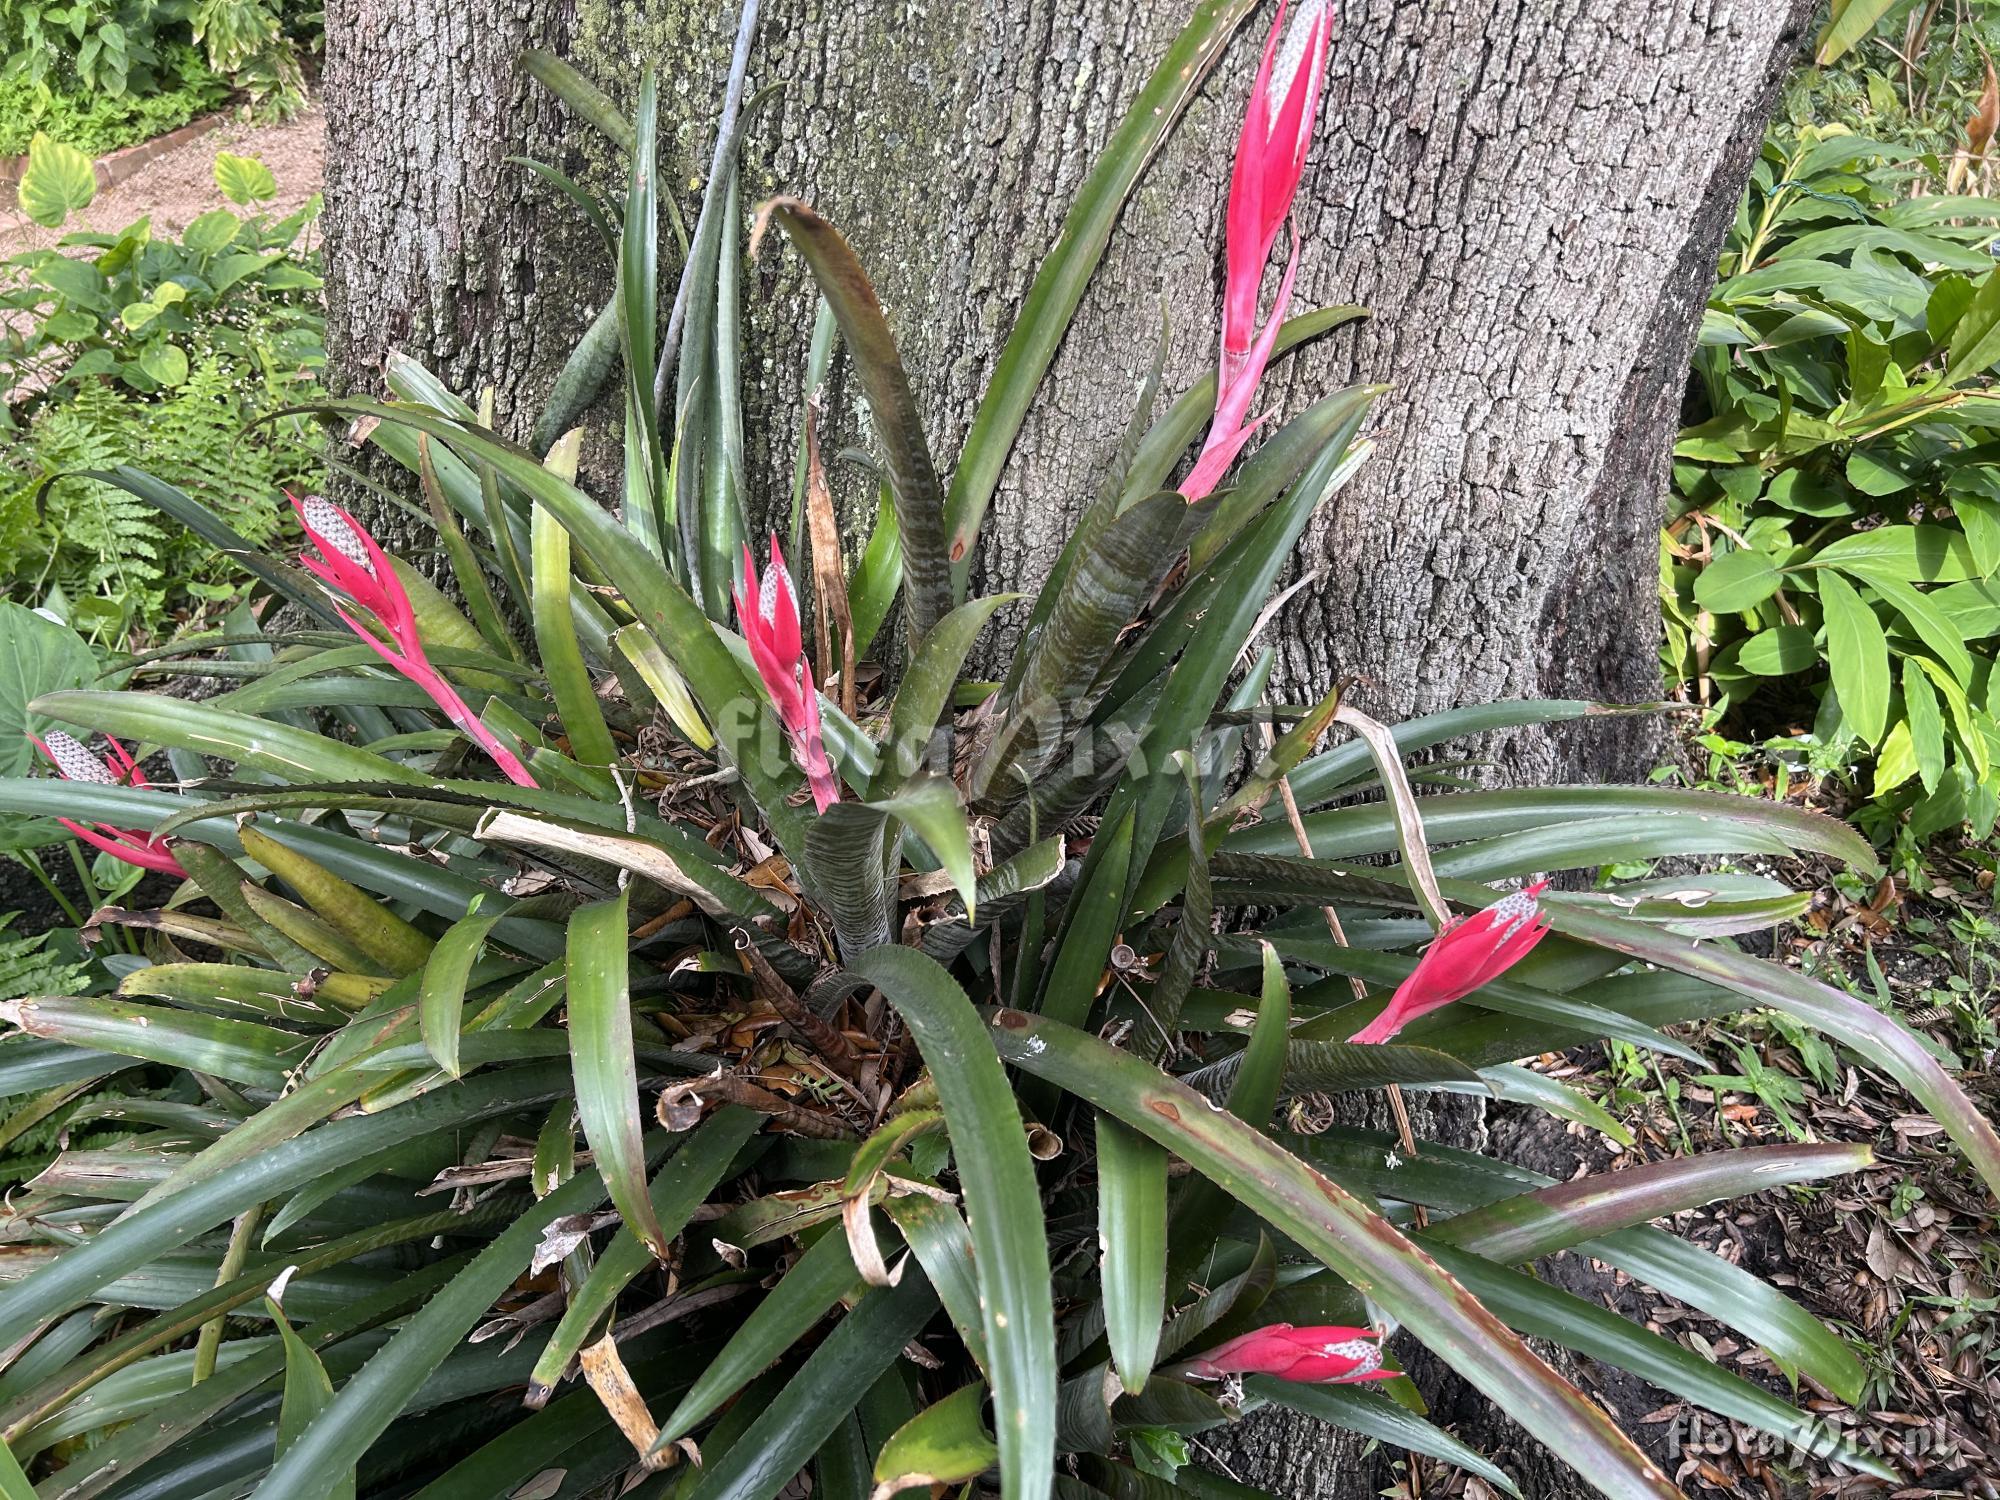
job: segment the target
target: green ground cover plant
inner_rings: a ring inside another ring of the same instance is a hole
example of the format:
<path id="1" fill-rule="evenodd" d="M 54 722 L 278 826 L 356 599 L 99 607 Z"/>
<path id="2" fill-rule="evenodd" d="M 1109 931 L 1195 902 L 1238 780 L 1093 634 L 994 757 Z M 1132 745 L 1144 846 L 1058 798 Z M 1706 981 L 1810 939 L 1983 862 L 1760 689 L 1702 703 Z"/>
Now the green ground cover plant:
<path id="1" fill-rule="evenodd" d="M 220 153 L 214 170 L 223 205 L 198 216 L 179 237 L 157 235 L 145 219 L 112 234 L 71 233 L 54 249 L 24 252 L 0 265 L 0 308 L 12 317 L 0 341 L 0 382 L 15 394 L 0 414 L 10 444 L 0 464 L 0 570 L 12 598 L 53 610 L 105 646 L 149 643 L 235 597 L 244 577 L 234 564 L 120 489 L 83 475 L 136 462 L 199 499 L 254 545 L 276 535 L 282 489 L 315 483 L 322 464 L 318 427 L 299 417 L 259 425 L 259 418 L 312 396 L 324 361 L 317 250 L 311 235 L 319 200 L 281 218 L 257 210 L 276 190 L 268 171 L 253 159 Z M 95 183 L 81 151 L 40 138 L 22 185 L 23 201 L 53 227 L 88 202 Z"/>

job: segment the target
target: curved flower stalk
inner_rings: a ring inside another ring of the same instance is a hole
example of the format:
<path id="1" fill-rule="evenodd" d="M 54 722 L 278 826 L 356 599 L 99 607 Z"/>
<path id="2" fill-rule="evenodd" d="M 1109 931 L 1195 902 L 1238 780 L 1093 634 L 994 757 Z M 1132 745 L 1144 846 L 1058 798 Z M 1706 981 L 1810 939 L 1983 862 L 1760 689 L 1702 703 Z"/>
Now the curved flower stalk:
<path id="1" fill-rule="evenodd" d="M 106 736 L 109 763 L 63 730 L 51 730 L 45 739 L 29 736 L 63 780 L 148 789 L 150 784 L 132 756 L 117 739 Z M 100 851 L 137 867 L 186 879 L 187 875 L 165 841 L 141 832 L 102 823 L 86 826 L 66 818 L 56 819 L 69 832 Z"/>
<path id="2" fill-rule="evenodd" d="M 1282 2 L 1268 36 L 1239 139 L 1232 176 L 1226 223 L 1226 269 L 1216 410 L 1203 451 L 1179 492 L 1191 503 L 1208 495 L 1265 418 L 1250 419 L 1248 414 L 1289 304 L 1301 249 L 1295 228 L 1290 256 L 1268 319 L 1258 328 L 1257 313 L 1264 272 L 1297 193 L 1312 136 L 1332 23 L 1331 0 L 1302 0 L 1288 27 Z"/>
<path id="3" fill-rule="evenodd" d="M 1549 918 L 1540 911 L 1538 897 L 1548 882 L 1541 880 L 1500 900 L 1475 915 L 1447 926 L 1426 950 L 1414 971 L 1400 984 L 1386 1009 L 1348 1041 L 1375 1045 L 1389 1041 L 1411 1021 L 1458 1000 L 1491 981 L 1527 956 L 1549 931 Z"/>
<path id="4" fill-rule="evenodd" d="M 288 495 L 302 526 L 322 556 L 300 555 L 301 565 L 374 618 L 375 631 L 336 604 L 341 620 L 391 667 L 419 687 L 456 726 L 484 750 L 511 782 L 524 787 L 538 785 L 519 759 L 481 721 L 456 690 L 428 660 L 408 594 L 382 549 L 348 511 L 317 495 L 303 499 Z"/>
<path id="5" fill-rule="evenodd" d="M 771 534 L 769 568 L 760 580 L 749 545 L 743 544 L 742 581 L 733 594 L 739 622 L 758 673 L 791 740 L 795 756 L 808 781 L 818 812 L 839 801 L 838 785 L 823 745 L 819 701 L 809 665 L 804 658 L 802 632 L 795 589 L 775 533 Z"/>
<path id="6" fill-rule="evenodd" d="M 1395 1378 L 1397 1372 L 1383 1368 L 1379 1335 L 1371 1329 L 1336 1325 L 1299 1327 L 1286 1323 L 1277 1323 L 1248 1332 L 1186 1362 L 1182 1369 L 1197 1378 L 1218 1379 L 1249 1374 L 1262 1374 L 1289 1381 L 1320 1384 L 1344 1384 Z"/>

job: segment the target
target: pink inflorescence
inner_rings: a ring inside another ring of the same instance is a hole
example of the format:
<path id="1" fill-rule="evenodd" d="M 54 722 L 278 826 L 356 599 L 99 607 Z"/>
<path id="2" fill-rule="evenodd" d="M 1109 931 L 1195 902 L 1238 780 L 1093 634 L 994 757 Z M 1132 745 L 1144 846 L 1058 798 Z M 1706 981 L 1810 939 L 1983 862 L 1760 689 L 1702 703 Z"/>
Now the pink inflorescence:
<path id="1" fill-rule="evenodd" d="M 1190 503 L 1207 497 L 1264 419 L 1248 417 L 1259 382 L 1273 352 L 1290 299 L 1301 250 L 1296 229 L 1272 310 L 1260 329 L 1257 318 L 1262 282 L 1273 248 L 1290 215 L 1308 153 L 1320 94 L 1333 18 L 1330 0 L 1302 0 L 1288 27 L 1284 3 L 1273 22 L 1253 86 L 1236 153 L 1227 210 L 1226 263 L 1216 410 L 1202 453 L 1179 490 Z"/>
<path id="2" fill-rule="evenodd" d="M 1527 956 L 1549 930 L 1548 918 L 1540 910 L 1538 898 L 1548 883 L 1543 880 L 1511 894 L 1474 915 L 1446 926 L 1423 954 L 1415 970 L 1398 987 L 1387 1009 L 1348 1040 L 1358 1043 L 1381 1043 L 1392 1039 L 1408 1022 L 1460 999 L 1493 980 Z"/>
<path id="3" fill-rule="evenodd" d="M 116 739 L 106 736 L 109 762 L 63 731 L 51 730 L 45 738 L 30 737 L 63 779 L 75 782 L 149 789 L 149 783 L 131 755 Z M 57 821 L 80 840 L 131 865 L 184 879 L 188 877 L 165 841 L 138 831 L 100 822 L 88 826 L 61 817 Z"/>
<path id="4" fill-rule="evenodd" d="M 336 610 L 343 622 L 390 666 L 420 688 L 461 731 L 473 740 L 513 783 L 530 788 L 538 785 L 517 756 L 482 723 L 456 690 L 428 660 L 408 594 L 382 549 L 351 514 L 323 497 L 290 498 L 304 530 L 321 555 L 301 554 L 301 565 L 372 618 L 375 631 L 337 604 Z"/>
<path id="5" fill-rule="evenodd" d="M 743 579 L 733 595 L 739 621 L 754 664 L 792 743 L 795 757 L 806 776 L 818 812 L 839 801 L 838 784 L 824 748 L 820 706 L 809 663 L 805 659 L 796 592 L 775 534 L 770 538 L 770 563 L 761 580 L 747 542 L 743 550 Z"/>

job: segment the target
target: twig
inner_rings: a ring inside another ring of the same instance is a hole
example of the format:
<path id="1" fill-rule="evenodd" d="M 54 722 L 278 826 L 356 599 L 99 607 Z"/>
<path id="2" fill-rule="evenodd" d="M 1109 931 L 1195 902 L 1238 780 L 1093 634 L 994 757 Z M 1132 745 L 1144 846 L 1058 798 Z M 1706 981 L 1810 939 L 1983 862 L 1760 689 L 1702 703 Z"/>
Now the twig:
<path id="1" fill-rule="evenodd" d="M 812 1138 L 830 1140 L 853 1140 L 858 1138 L 858 1132 L 826 1116 L 801 1109 L 746 1079 L 727 1073 L 718 1074 L 673 1085 L 660 1094 L 659 1106 L 663 1124 L 668 1111 L 690 1096 L 732 1104 L 769 1116 L 773 1124 L 782 1131 Z"/>
<path id="2" fill-rule="evenodd" d="M 831 1069 L 852 1084 L 858 1081 L 862 1061 L 852 1044 L 838 1028 L 809 1009 L 758 949 L 749 930 L 740 927 L 735 934 L 736 947 L 751 977 L 756 994 L 768 1003 Z"/>

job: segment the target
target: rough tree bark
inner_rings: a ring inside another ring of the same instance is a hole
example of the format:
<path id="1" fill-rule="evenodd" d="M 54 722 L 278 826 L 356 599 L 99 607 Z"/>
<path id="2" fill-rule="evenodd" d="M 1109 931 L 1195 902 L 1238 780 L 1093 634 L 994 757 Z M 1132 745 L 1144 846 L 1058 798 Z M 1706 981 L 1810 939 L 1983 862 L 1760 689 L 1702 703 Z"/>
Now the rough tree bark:
<path id="1" fill-rule="evenodd" d="M 1501 696 L 1580 694 L 1632 701 L 1656 692 L 1656 525 L 1686 360 L 1721 237 L 1808 0 L 1693 0 L 1657 7 L 1612 0 L 1364 0 L 1346 7 L 1299 214 L 1305 245 L 1299 303 L 1362 301 L 1375 318 L 1294 360 L 1274 390 L 1290 409 L 1349 380 L 1388 381 L 1374 459 L 1316 523 L 1300 562 L 1320 577 L 1284 615 L 1280 645 L 1286 686 L 1301 689 L 1360 672 L 1365 706 L 1390 716 Z M 626 100 L 644 60 L 662 68 L 663 181 L 695 186 L 735 16 L 717 0 L 346 0 L 328 12 L 330 339 L 338 379 L 368 387 L 386 349 L 404 347 L 465 390 L 497 384 L 504 420 L 528 419 L 610 282 L 572 207 L 503 158 L 524 151 L 606 184 L 618 169 L 609 152 L 510 69 L 523 46 L 551 47 Z M 1015 310 L 1096 151 L 1184 16 L 1183 4 L 1116 0 L 850 1 L 768 0 L 752 84 L 785 83 L 753 133 L 746 200 L 780 188 L 804 196 L 845 230 L 873 271 L 915 379 L 934 449 L 948 469 Z M 1032 585 L 1046 569 L 1124 421 L 1166 305 L 1171 322 L 1170 389 L 1212 360 L 1227 165 L 1264 17 L 1237 39 L 1140 185 L 1011 461 L 981 548 L 981 590 Z M 746 279 L 746 409 L 753 465 L 773 512 L 786 503 L 812 303 L 798 260 L 774 244 Z M 1241 1472 L 1285 1493 L 1360 1496 L 1375 1485 L 1317 1430 L 1266 1422 L 1236 1444 Z M 1646 754 L 1637 730 L 1582 739 L 1517 735 L 1503 755 L 1517 776 L 1631 774 Z M 843 503 L 867 503 L 853 474 Z"/>

